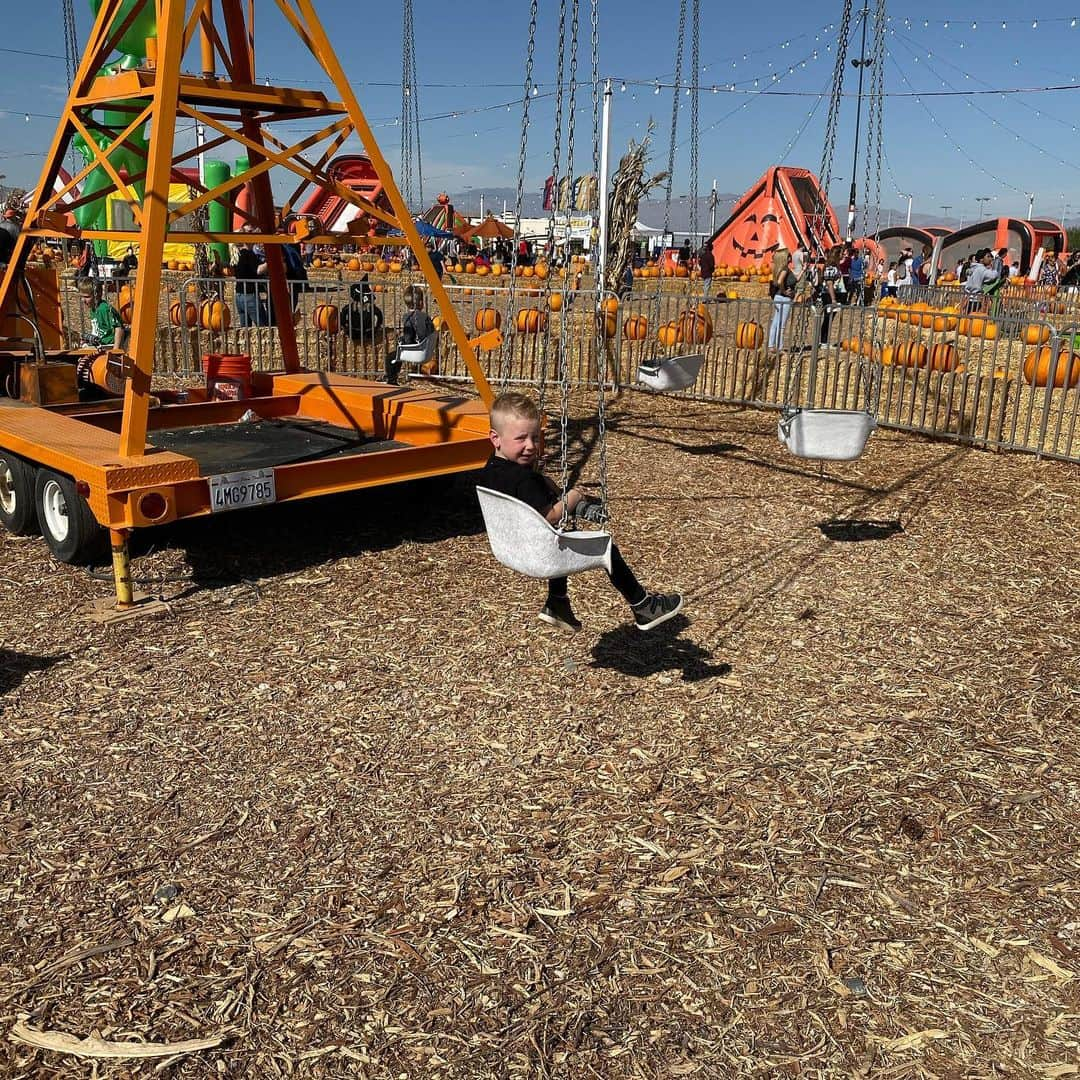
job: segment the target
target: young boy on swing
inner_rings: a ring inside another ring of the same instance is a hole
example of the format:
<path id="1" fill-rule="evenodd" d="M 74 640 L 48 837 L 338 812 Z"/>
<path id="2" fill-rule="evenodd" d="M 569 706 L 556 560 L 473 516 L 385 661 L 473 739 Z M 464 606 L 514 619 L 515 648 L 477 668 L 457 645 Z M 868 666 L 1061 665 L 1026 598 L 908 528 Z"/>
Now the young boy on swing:
<path id="1" fill-rule="evenodd" d="M 495 398 L 490 409 L 490 438 L 495 450 L 477 479 L 477 484 L 516 498 L 537 510 L 549 523 L 558 526 L 563 514 L 563 502 L 556 484 L 535 469 L 540 443 L 540 413 L 532 398 L 518 392 L 506 392 Z M 651 630 L 676 615 L 682 608 L 682 595 L 647 592 L 627 565 L 617 547 L 612 544 L 610 580 L 630 606 L 638 630 Z M 547 600 L 538 617 L 545 622 L 573 632 L 581 629 L 581 623 L 574 615 L 569 601 L 567 578 L 549 579 Z M 602 504 L 590 500 L 576 487 L 568 490 L 565 497 L 568 516 L 579 521 L 598 522 L 602 520 Z"/>

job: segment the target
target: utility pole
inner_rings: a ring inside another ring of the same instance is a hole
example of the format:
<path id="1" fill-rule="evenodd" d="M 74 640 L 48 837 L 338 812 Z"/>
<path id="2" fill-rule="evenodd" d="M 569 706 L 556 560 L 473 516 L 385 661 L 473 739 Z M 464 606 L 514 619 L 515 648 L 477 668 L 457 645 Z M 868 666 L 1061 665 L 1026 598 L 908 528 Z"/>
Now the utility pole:
<path id="1" fill-rule="evenodd" d="M 902 197 L 906 197 L 908 201 L 906 224 L 909 228 L 911 224 L 912 205 L 913 195 L 909 193 L 900 193 Z"/>
<path id="2" fill-rule="evenodd" d="M 599 297 L 603 292 L 608 253 L 608 234 L 609 168 L 610 116 L 613 93 L 611 79 L 606 79 L 603 95 L 600 152 L 600 174 L 598 242 L 596 288 Z"/>
<path id="3" fill-rule="evenodd" d="M 943 221 L 947 220 L 949 210 L 952 209 L 951 205 L 942 205 L 941 208 L 943 211 L 944 216 Z"/>
<path id="4" fill-rule="evenodd" d="M 717 183 L 717 179 L 713 178 L 711 193 L 709 198 L 710 220 L 710 234 L 716 233 L 716 215 L 718 200 Z"/>
<path id="5" fill-rule="evenodd" d="M 975 197 L 976 204 L 979 204 L 978 211 L 980 218 L 983 216 L 984 212 L 983 204 L 990 202 L 992 197 L 983 197 Z"/>
<path id="6" fill-rule="evenodd" d="M 1035 195 L 1034 193 L 1027 193 L 1029 203 L 1027 219 L 1030 221 L 1032 219 L 1033 211 L 1033 206 Z"/>
<path id="7" fill-rule="evenodd" d="M 860 53 L 859 58 L 851 61 L 853 66 L 857 68 L 859 74 L 857 94 L 857 107 L 851 182 L 850 186 L 846 240 L 849 242 L 853 240 L 854 223 L 856 211 L 856 178 L 858 174 L 858 162 L 864 71 L 874 61 L 865 57 L 866 36 L 868 17 L 868 5 L 864 2 L 862 13 L 862 23 Z"/>

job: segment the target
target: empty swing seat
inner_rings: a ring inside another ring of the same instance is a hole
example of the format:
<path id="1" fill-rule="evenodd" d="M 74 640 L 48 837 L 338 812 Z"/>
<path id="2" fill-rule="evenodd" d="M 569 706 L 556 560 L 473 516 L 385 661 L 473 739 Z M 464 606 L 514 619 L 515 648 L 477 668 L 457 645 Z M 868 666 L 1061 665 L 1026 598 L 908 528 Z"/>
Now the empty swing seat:
<path id="1" fill-rule="evenodd" d="M 638 371 L 638 382 L 656 391 L 676 391 L 688 388 L 696 381 L 704 360 L 704 354 L 698 353 L 665 358 L 652 362 L 642 364 Z"/>
<path id="2" fill-rule="evenodd" d="M 526 576 L 543 579 L 562 577 L 593 569 L 602 568 L 610 572 L 612 539 L 609 533 L 597 531 L 560 531 L 550 524 L 540 513 L 524 502 L 500 492 L 479 486 L 476 490 L 493 556 L 501 564 Z"/>
<path id="3" fill-rule="evenodd" d="M 433 332 L 420 343 L 403 345 L 398 346 L 396 359 L 403 364 L 412 365 L 420 365 L 430 360 L 435 352 L 438 342 L 438 332 Z"/>
<path id="4" fill-rule="evenodd" d="M 862 454 L 869 437 L 878 426 L 873 414 L 862 410 L 796 409 L 783 412 L 778 425 L 778 437 L 791 453 L 802 458 L 822 460 L 854 460 Z"/>

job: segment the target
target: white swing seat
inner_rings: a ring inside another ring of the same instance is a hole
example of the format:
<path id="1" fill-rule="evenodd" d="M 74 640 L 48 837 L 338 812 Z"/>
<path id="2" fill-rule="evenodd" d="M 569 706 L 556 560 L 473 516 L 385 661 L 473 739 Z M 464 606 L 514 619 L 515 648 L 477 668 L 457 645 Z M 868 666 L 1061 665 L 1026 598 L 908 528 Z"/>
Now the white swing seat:
<path id="1" fill-rule="evenodd" d="M 655 361 L 641 364 L 638 371 L 638 382 L 656 391 L 676 391 L 688 388 L 697 380 L 704 360 L 704 354 L 698 353 L 663 358 Z"/>
<path id="2" fill-rule="evenodd" d="M 827 460 L 851 460 L 861 457 L 869 437 L 877 427 L 877 421 L 871 413 L 863 410 L 795 409 L 783 413 L 778 425 L 778 437 L 791 453 L 800 458 Z"/>
<path id="3" fill-rule="evenodd" d="M 399 345 L 397 349 L 397 361 L 407 365 L 420 365 L 430 360 L 436 349 L 438 342 L 438 332 L 433 332 L 421 342 L 416 344 Z"/>
<path id="4" fill-rule="evenodd" d="M 552 526 L 540 513 L 524 502 L 500 492 L 478 486 L 477 492 L 490 546 L 495 559 L 503 565 L 529 577 L 548 579 L 562 577 L 593 569 L 603 568 L 610 573 L 612 540 L 609 533 L 598 531 L 561 531 Z"/>

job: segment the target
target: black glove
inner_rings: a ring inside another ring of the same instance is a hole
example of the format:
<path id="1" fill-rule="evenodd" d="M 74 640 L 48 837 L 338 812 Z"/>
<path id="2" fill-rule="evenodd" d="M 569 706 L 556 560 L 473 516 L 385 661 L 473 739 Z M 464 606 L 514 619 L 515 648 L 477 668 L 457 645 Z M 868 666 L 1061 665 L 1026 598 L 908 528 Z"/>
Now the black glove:
<path id="1" fill-rule="evenodd" d="M 602 502 L 583 499 L 575 506 L 574 515 L 577 520 L 594 524 L 603 524 L 608 518 Z"/>

